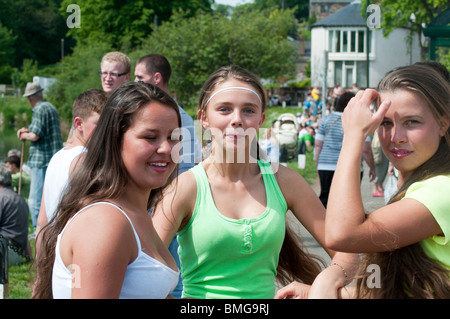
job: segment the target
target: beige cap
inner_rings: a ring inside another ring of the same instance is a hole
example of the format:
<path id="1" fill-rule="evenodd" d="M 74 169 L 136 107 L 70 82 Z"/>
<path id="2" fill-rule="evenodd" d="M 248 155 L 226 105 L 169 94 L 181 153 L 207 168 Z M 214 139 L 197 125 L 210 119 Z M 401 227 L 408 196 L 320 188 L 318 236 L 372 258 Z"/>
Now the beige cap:
<path id="1" fill-rule="evenodd" d="M 42 91 L 44 89 L 42 88 L 41 88 L 38 82 L 28 82 L 26 86 L 25 92 L 23 96 L 26 97 L 31 96 L 37 93 Z"/>

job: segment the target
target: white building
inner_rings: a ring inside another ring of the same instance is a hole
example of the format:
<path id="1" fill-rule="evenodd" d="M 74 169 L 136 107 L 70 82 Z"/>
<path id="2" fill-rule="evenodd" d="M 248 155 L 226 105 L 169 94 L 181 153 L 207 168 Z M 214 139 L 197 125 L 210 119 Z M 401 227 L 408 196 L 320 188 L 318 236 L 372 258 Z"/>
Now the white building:
<path id="1" fill-rule="evenodd" d="M 343 88 L 349 88 L 356 82 L 360 88 L 367 87 L 367 60 L 369 60 L 369 87 L 376 87 L 378 83 L 386 73 L 394 68 L 415 63 L 421 59 L 420 51 L 417 36 L 413 36 L 412 44 L 408 44 L 407 40 L 410 30 L 399 28 L 390 33 L 388 38 L 383 37 L 382 28 L 368 28 L 365 19 L 361 15 L 361 5 L 359 1 L 355 1 L 316 23 L 312 26 L 311 55 L 311 85 L 322 87 L 324 82 L 324 71 L 326 65 L 326 87 L 332 87 L 339 82 Z M 369 52 L 367 56 L 367 47 Z"/>
<path id="2" fill-rule="evenodd" d="M 39 83 L 40 87 L 44 89 L 44 93 L 47 93 L 51 85 L 57 81 L 57 79 L 55 78 L 46 77 L 38 76 L 33 76 L 33 82 Z"/>

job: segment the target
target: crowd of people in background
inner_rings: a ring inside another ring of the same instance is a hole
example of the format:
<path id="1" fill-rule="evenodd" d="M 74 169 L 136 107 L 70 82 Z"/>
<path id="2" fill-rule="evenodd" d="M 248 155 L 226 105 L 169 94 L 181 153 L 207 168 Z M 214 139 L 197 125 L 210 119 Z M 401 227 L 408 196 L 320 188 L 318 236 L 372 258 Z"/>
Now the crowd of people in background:
<path id="1" fill-rule="evenodd" d="M 296 113 L 297 119 L 299 126 L 297 150 L 297 154 L 305 154 L 307 151 L 313 153 L 317 168 L 318 175 L 321 187 L 320 200 L 326 206 L 329 191 L 334 172 L 340 152 L 343 134 L 340 116 L 351 98 L 355 96 L 360 89 L 356 82 L 350 88 L 342 88 L 339 82 L 327 91 L 326 104 L 325 109 L 322 109 L 323 103 L 321 90 L 316 86 L 306 93 L 306 97 L 304 103 L 299 103 L 301 111 Z M 388 174 L 394 174 L 392 167 L 389 170 L 389 161 L 382 151 L 379 143 L 377 134 L 367 137 L 364 147 L 363 158 L 369 168 L 369 178 L 373 184 L 372 197 L 384 197 L 384 183 Z M 276 156 L 281 156 L 283 147 L 272 132 L 271 137 L 273 141 L 270 145 L 277 144 L 270 149 L 271 156 L 270 157 L 272 162 Z M 266 145 L 266 136 L 264 135 L 260 142 L 263 149 L 268 153 Z M 278 150 L 277 155 L 273 155 L 273 149 Z M 324 146 L 324 137 L 328 137 L 326 142 Z M 360 168 L 363 175 L 363 163 Z M 321 151 L 325 145 L 325 151 Z"/>
<path id="2" fill-rule="evenodd" d="M 160 54 L 143 55 L 136 63 L 133 82 L 131 60 L 122 52 L 108 52 L 101 61 L 99 74 L 102 89 L 87 89 L 73 103 L 72 125 L 68 138 L 63 145 L 58 112 L 45 98 L 39 83 L 28 83 L 24 94 L 33 110 L 31 124 L 16 131 L 21 143 L 29 142 L 29 158 L 24 163 L 22 151 L 12 150 L 0 168 L 0 239 L 8 244 L 9 265 L 35 259 L 36 280 L 33 286 L 33 298 L 341 298 L 450 298 L 450 224 L 448 215 L 449 199 L 436 195 L 450 191 L 449 149 L 450 105 L 450 77 L 447 69 L 438 63 L 418 63 L 393 70 L 384 77 L 376 90 L 359 88 L 356 84 L 346 90 L 337 83 L 327 94 L 326 105 L 322 105 L 321 90 L 314 86 L 296 115 L 295 156 L 313 152 L 321 191 L 317 196 L 298 172 L 278 164 L 287 155 L 274 124 L 257 137 L 266 118 L 265 109 L 269 103 L 259 78 L 239 66 L 226 66 L 213 71 L 201 90 L 197 115 L 203 134 L 208 133 L 208 153 L 204 152 L 204 136 L 197 136 L 193 120 L 169 94 L 170 62 Z M 367 164 L 374 197 L 385 197 L 383 184 L 395 166 L 398 185 L 388 204 L 366 216 L 360 188 L 363 173 L 363 160 Z M 303 249 L 286 221 L 287 211 L 292 212 L 331 257 L 331 265 L 326 265 Z M 385 275 L 381 289 L 374 291 L 365 287 L 362 267 L 373 262 L 381 266 Z M 36 241 L 34 257 L 28 240 L 35 237 Z M 29 215 L 34 233 L 28 234 Z M 285 286 L 277 292 L 276 279 Z M 348 286 L 356 275 L 358 279 L 353 287 Z"/>

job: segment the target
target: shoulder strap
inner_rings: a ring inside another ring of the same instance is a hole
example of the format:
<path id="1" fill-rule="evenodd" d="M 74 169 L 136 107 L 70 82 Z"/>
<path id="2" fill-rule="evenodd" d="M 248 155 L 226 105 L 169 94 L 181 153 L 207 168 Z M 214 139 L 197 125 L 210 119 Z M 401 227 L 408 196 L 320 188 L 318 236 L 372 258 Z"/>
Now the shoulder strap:
<path id="1" fill-rule="evenodd" d="M 66 224 L 61 232 L 61 234 L 62 234 L 73 219 L 80 213 L 86 209 L 93 206 L 100 204 L 107 204 L 112 206 L 116 208 L 121 212 L 122 212 L 129 222 L 133 230 L 133 232 L 135 236 L 138 248 L 138 252 L 141 251 L 141 246 L 139 238 L 137 233 L 131 220 L 125 212 L 125 211 L 115 204 L 106 201 L 102 201 L 100 202 L 96 202 L 88 205 L 84 207 L 73 216 L 72 217 Z"/>
<path id="2" fill-rule="evenodd" d="M 272 207 L 274 201 L 276 200 L 280 205 L 281 210 L 285 213 L 287 210 L 287 204 L 283 194 L 279 185 L 276 179 L 272 166 L 277 164 L 282 165 L 278 163 L 272 163 L 262 160 L 258 160 L 258 164 L 260 168 L 263 178 L 268 201 L 266 205 Z"/>
<path id="3" fill-rule="evenodd" d="M 259 167 L 261 171 L 262 174 L 273 174 L 273 169 L 272 171 L 271 163 L 265 160 L 261 159 L 262 160 L 258 160 Z"/>
<path id="4" fill-rule="evenodd" d="M 325 134 L 325 138 L 326 137 L 332 127 L 336 122 L 337 120 L 341 118 L 341 116 L 338 116 L 332 123 L 328 129 Z"/>

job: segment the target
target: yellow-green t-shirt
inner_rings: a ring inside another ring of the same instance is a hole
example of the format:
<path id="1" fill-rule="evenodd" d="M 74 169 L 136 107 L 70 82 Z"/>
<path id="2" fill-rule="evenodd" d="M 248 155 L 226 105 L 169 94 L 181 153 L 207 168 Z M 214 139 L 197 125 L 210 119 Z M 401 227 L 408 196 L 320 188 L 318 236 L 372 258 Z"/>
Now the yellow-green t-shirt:
<path id="1" fill-rule="evenodd" d="M 431 213 L 440 227 L 444 235 L 435 235 L 419 242 L 427 255 L 427 256 L 435 260 L 448 269 L 450 269 L 450 183 L 450 175 L 441 175 L 419 182 L 413 183 L 408 189 L 404 198 L 411 198 L 416 200 L 423 204 Z"/>

